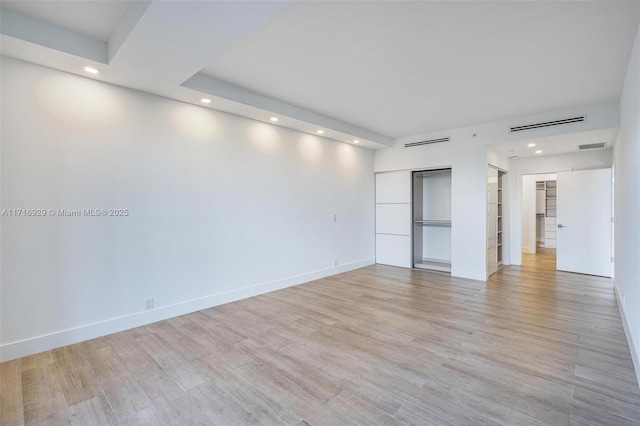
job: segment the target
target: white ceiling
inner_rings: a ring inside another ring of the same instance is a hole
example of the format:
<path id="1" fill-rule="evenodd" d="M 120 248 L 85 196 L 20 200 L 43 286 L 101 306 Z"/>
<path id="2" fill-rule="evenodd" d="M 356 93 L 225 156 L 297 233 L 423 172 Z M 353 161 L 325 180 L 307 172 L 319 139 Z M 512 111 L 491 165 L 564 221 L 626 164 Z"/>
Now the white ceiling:
<path id="1" fill-rule="evenodd" d="M 377 149 L 391 145 L 394 138 L 505 119 L 523 115 L 618 100 L 640 14 L 640 1 L 592 2 L 404 2 L 323 2 L 121 1 L 0 1 L 3 10 L 1 32 L 1 54 L 81 75 L 84 65 L 96 66 L 102 72 L 93 78 L 196 104 L 204 95 L 214 100 L 208 107 L 268 122 L 274 113 L 280 117 L 278 124 L 313 134 L 321 126 L 325 137 L 349 143 L 358 138 L 365 147 Z M 66 30 L 57 33 L 52 27 Z"/>
<path id="2" fill-rule="evenodd" d="M 107 1 L 102 0 L 80 1 L 30 1 L 26 0 L 12 1 L 1 0 L 1 4 L 3 8 L 25 15 L 89 37 L 104 42 L 108 41 L 120 21 L 131 5 L 132 1 L 127 0 Z"/>
<path id="3" fill-rule="evenodd" d="M 492 145 L 491 147 L 508 157 L 516 156 L 519 158 L 551 155 L 574 152 L 579 152 L 578 145 L 599 143 L 603 142 L 607 144 L 601 149 L 609 149 L 613 147 L 618 131 L 618 129 L 602 129 L 588 132 L 575 133 L 564 135 L 507 142 Z M 528 144 L 536 144 L 530 148 Z M 541 153 L 535 154 L 540 149 Z"/>
<path id="4" fill-rule="evenodd" d="M 289 103 L 329 115 L 388 136 L 401 137 L 578 105 L 618 100 L 638 23 L 639 2 L 302 2 L 296 4 L 227 50 L 203 70 L 205 74 Z"/>

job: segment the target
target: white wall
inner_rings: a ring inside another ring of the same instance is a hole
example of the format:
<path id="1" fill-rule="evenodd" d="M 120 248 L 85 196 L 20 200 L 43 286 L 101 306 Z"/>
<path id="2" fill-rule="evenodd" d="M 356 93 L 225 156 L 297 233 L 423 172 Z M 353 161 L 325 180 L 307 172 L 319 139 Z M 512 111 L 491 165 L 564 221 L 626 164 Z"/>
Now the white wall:
<path id="1" fill-rule="evenodd" d="M 393 147 L 375 152 L 375 172 L 399 170 L 416 170 L 452 166 L 452 275 L 471 279 L 486 280 L 487 263 L 486 258 L 486 178 L 488 157 L 487 146 L 494 144 L 521 139 L 537 138 L 602 129 L 619 127 L 619 104 L 611 103 L 574 108 L 506 120 L 402 138 L 395 141 Z M 509 128 L 513 125 L 540 122 L 583 114 L 590 118 L 585 122 L 567 126 L 549 127 L 526 132 L 510 133 Z M 450 137 L 452 142 L 405 148 L 404 143 L 438 138 Z M 518 222 L 516 226 L 511 219 L 510 230 L 520 228 L 519 210 L 514 216 L 513 204 L 521 201 L 509 197 L 510 211 L 508 216 Z M 512 194 L 515 183 L 511 176 L 508 185 Z M 510 253 L 514 253 L 513 235 L 510 242 Z M 516 252 L 520 252 L 520 242 L 518 238 Z"/>
<path id="2" fill-rule="evenodd" d="M 612 149 L 608 149 L 538 157 L 527 157 L 511 161 L 511 172 L 509 176 L 510 197 L 513 201 L 510 206 L 512 220 L 511 225 L 511 264 L 522 265 L 522 251 L 525 247 L 522 232 L 523 227 L 522 220 L 523 196 L 522 179 L 523 175 L 554 173 L 566 171 L 595 169 L 611 167 L 612 159 Z M 535 183 L 533 183 L 534 191 L 533 195 L 532 208 L 535 213 Z M 535 245 L 535 228 L 533 228 L 532 240 Z M 535 220 L 532 225 L 526 225 L 535 227 Z"/>
<path id="3" fill-rule="evenodd" d="M 640 29 L 639 29 L 630 60 L 620 102 L 621 110 L 621 125 L 614 149 L 615 175 L 615 214 L 616 218 L 615 233 L 615 283 L 623 321 L 631 349 L 637 377 L 640 383 L 640 219 Z"/>
<path id="4" fill-rule="evenodd" d="M 80 209 L 85 208 L 128 208 L 129 217 L 2 217 L 1 357 L 8 359 L 108 333 L 374 263 L 374 180 L 372 151 L 116 86 L 2 57 L 2 208 Z M 156 310 L 144 312 L 144 298 L 155 297 Z"/>
<path id="5" fill-rule="evenodd" d="M 537 233 L 537 219 L 536 215 L 537 207 L 537 201 L 536 181 L 556 180 L 556 174 L 541 174 L 539 175 L 526 175 L 522 176 L 522 203 L 521 212 L 522 216 L 521 220 L 522 226 L 521 232 L 522 238 L 522 252 L 527 253 L 536 253 Z M 544 240 L 544 232 L 542 237 Z"/>

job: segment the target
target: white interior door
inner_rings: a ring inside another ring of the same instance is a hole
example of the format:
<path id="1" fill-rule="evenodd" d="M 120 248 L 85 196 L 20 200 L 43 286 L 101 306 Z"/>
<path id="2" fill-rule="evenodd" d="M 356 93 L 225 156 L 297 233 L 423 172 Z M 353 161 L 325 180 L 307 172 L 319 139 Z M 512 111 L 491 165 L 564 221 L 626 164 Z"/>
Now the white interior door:
<path id="1" fill-rule="evenodd" d="M 611 221 L 611 169 L 592 170 L 557 173 L 557 269 L 566 271 L 610 277 L 612 272 Z"/>

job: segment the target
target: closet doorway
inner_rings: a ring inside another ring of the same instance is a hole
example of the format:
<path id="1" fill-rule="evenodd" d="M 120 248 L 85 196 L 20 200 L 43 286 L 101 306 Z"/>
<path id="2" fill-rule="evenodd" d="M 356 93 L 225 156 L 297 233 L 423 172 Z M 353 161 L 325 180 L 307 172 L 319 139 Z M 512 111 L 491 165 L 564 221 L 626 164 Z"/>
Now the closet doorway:
<path id="1" fill-rule="evenodd" d="M 412 180 L 413 228 L 413 268 L 426 269 L 451 273 L 451 168 L 445 169 L 414 171 Z"/>
<path id="2" fill-rule="evenodd" d="M 556 219 L 557 213 L 557 175 L 553 173 L 529 175 L 522 176 L 522 254 L 523 263 L 542 269 L 551 270 L 556 269 L 557 225 Z"/>

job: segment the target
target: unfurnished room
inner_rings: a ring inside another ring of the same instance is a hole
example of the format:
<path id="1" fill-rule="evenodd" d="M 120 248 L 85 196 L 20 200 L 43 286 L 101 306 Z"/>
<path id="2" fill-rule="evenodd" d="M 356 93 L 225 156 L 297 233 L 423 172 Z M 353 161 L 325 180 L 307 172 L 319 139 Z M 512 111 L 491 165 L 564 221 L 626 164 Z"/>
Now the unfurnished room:
<path id="1" fill-rule="evenodd" d="M 116 1 L 0 0 L 0 425 L 583 425 L 640 425 L 640 1 Z"/>

